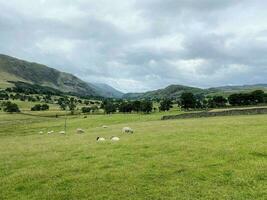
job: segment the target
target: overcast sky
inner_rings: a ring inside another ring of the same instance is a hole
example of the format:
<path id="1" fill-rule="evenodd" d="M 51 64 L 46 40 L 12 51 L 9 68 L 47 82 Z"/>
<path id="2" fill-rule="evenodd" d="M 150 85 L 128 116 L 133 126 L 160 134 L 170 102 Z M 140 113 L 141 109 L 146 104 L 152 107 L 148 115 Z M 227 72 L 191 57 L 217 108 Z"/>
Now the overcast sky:
<path id="1" fill-rule="evenodd" d="M 0 0 L 0 53 L 6 54 L 31 61 L 35 61 L 66 72 L 72 73 L 86 81 L 107 83 L 125 92 L 137 92 L 161 88 L 171 84 L 179 84 L 202 87 L 243 84 L 267 83 L 267 1 L 263 0 L 74 0 Z"/>

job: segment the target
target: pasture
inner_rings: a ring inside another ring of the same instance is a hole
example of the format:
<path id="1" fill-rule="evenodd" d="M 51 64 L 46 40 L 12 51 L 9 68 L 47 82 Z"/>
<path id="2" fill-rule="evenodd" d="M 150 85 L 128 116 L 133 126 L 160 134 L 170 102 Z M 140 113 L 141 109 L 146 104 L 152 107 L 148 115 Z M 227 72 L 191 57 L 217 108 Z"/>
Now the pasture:
<path id="1" fill-rule="evenodd" d="M 267 115 L 224 117 L 162 121 L 160 119 L 164 113 L 156 113 L 148 115 L 138 114 L 90 115 L 86 118 L 81 115 L 67 117 L 67 135 L 62 135 L 57 132 L 64 130 L 64 117 L 53 118 L 18 114 L 7 114 L 0 112 L 0 199 L 132 199 L 250 199 L 266 199 L 267 191 L 266 183 L 267 179 L 267 150 L 266 146 L 267 136 Z M 117 142 L 106 141 L 101 143 L 95 141 L 97 136 L 107 137 L 117 136 L 122 139 Z M 121 128 L 128 125 L 136 131 L 133 135 L 122 134 Z M 85 130 L 85 134 L 75 134 L 77 127 Z M 55 130 L 54 134 L 46 134 L 51 130 Z M 107 125 L 108 129 L 103 129 L 101 125 Z M 38 134 L 41 130 L 44 134 Z"/>

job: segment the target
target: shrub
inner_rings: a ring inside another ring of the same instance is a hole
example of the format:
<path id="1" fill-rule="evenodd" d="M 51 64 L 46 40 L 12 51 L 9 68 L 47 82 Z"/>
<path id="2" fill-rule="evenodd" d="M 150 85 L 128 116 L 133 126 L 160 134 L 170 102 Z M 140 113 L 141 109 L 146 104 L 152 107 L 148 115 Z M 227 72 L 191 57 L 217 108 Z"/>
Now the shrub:
<path id="1" fill-rule="evenodd" d="M 115 113 L 117 110 L 117 105 L 111 101 L 103 101 L 102 105 L 101 106 L 105 111 L 107 114 Z"/>
<path id="2" fill-rule="evenodd" d="M 20 112 L 18 105 L 14 103 L 12 103 L 9 101 L 4 103 L 3 104 L 3 109 L 5 112 L 12 113 Z"/>
<path id="3" fill-rule="evenodd" d="M 160 105 L 159 110 L 162 111 L 169 111 L 170 109 L 171 107 L 172 109 L 172 101 L 168 99 L 164 99 L 164 100 L 160 102 Z"/>
<path id="4" fill-rule="evenodd" d="M 40 111 L 49 110 L 49 106 L 46 104 L 40 105 L 42 104 L 37 104 L 31 108 L 31 111 Z"/>
<path id="5" fill-rule="evenodd" d="M 90 113 L 92 109 L 89 107 L 82 107 L 81 109 L 82 113 Z"/>
<path id="6" fill-rule="evenodd" d="M 196 99 L 194 95 L 193 94 L 189 92 L 186 92 L 182 94 L 181 97 L 181 107 L 187 109 L 191 108 L 195 108 L 196 106 Z"/>
<path id="7" fill-rule="evenodd" d="M 141 104 L 141 111 L 145 113 L 150 113 L 153 109 L 153 102 L 148 100 L 144 100 L 146 101 L 142 101 Z"/>

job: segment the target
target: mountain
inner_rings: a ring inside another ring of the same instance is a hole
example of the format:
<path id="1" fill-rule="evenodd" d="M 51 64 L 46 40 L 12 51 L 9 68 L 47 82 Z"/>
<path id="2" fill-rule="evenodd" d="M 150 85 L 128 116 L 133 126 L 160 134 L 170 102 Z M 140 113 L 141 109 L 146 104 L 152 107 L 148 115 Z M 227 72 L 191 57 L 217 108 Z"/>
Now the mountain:
<path id="1" fill-rule="evenodd" d="M 123 98 L 130 99 L 135 99 L 142 98 L 147 99 L 145 98 L 151 99 L 155 99 L 172 98 L 176 98 L 180 97 L 181 94 L 185 92 L 191 92 L 195 94 L 204 94 L 208 93 L 208 90 L 203 89 L 199 88 L 186 86 L 180 85 L 171 85 L 163 89 L 160 89 L 143 93 L 130 93 L 123 95 Z"/>
<path id="2" fill-rule="evenodd" d="M 121 92 L 110 86 L 106 84 L 100 83 L 87 83 L 96 91 L 97 91 L 100 96 L 114 98 L 123 98 L 121 97 L 125 94 Z"/>
<path id="3" fill-rule="evenodd" d="M 29 62 L 15 58 L 5 55 L 0 54 L 0 87 L 10 87 L 14 85 L 9 81 L 16 82 L 22 82 L 44 86 L 50 87 L 59 90 L 63 92 L 69 92 L 81 95 L 95 96 L 112 97 L 123 95 L 120 92 L 111 87 L 107 85 L 95 84 L 87 83 L 81 80 L 75 76 L 69 73 L 61 72 L 57 70 L 38 63 Z"/>
<path id="4" fill-rule="evenodd" d="M 31 84 L 35 84 L 52 88 L 59 90 L 63 92 L 68 92 L 75 93 L 81 95 L 96 96 L 100 96 L 110 98 L 140 99 L 143 98 L 157 99 L 168 98 L 178 98 L 184 92 L 191 92 L 195 94 L 214 95 L 224 95 L 226 96 L 232 93 L 243 92 L 247 92 L 258 89 L 262 90 L 267 91 L 267 84 L 261 84 L 237 86 L 226 86 L 204 89 L 199 88 L 180 85 L 171 85 L 163 89 L 141 93 L 130 93 L 124 94 L 117 90 L 106 84 L 94 83 L 87 83 L 84 81 L 71 74 L 59 71 L 41 64 L 30 62 L 25 61 L 5 55 L 0 54 L 0 88 L 10 87 L 14 85 L 12 82 L 23 82 Z"/>
<path id="5" fill-rule="evenodd" d="M 209 95 L 213 96 L 216 95 L 220 95 L 227 96 L 233 93 L 252 92 L 250 91 L 259 90 L 267 91 L 267 84 L 254 84 L 256 85 L 252 85 L 230 86 L 226 86 L 203 89 L 199 88 L 180 85 L 171 85 L 163 89 L 156 90 L 143 93 L 128 93 L 123 95 L 123 98 L 128 99 L 157 99 L 170 98 L 175 99 L 180 97 L 183 92 L 190 92 L 196 95 Z"/>
<path id="6" fill-rule="evenodd" d="M 267 84 L 255 84 L 251 85 L 244 85 L 228 86 L 224 86 L 213 88 L 210 89 L 214 89 L 222 91 L 226 93 L 237 92 L 243 92 L 257 90 L 262 90 L 267 91 Z"/>

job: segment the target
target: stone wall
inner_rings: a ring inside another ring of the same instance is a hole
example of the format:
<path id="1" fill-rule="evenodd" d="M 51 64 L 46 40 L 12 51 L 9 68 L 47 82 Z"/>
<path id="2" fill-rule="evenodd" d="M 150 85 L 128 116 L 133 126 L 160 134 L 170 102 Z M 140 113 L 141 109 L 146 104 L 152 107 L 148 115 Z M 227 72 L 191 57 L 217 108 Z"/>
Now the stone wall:
<path id="1" fill-rule="evenodd" d="M 237 109 L 221 111 L 213 112 L 204 112 L 190 113 L 186 113 L 178 115 L 163 116 L 162 119 L 163 120 L 177 119 L 196 118 L 207 117 L 226 116 L 246 115 L 252 115 L 263 114 L 267 114 L 267 108 L 255 108 L 251 109 Z"/>

